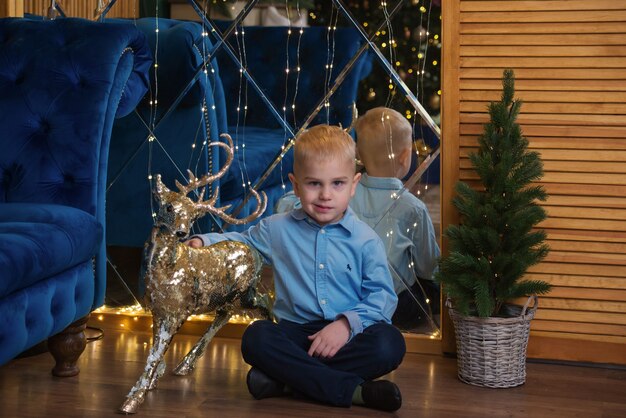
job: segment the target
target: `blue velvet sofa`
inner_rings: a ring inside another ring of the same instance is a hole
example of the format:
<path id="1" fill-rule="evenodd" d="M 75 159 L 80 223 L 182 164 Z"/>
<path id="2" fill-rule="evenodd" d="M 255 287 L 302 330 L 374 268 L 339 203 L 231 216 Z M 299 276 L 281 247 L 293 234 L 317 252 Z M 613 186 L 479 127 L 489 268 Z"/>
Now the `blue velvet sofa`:
<path id="1" fill-rule="evenodd" d="M 60 377 L 78 374 L 76 363 L 86 344 L 84 329 L 89 313 L 103 303 L 105 288 L 105 189 L 110 136 L 114 119 L 131 112 L 148 89 L 148 71 L 153 60 L 143 33 L 130 24 L 103 24 L 80 19 L 41 20 L 6 18 L 0 20 L 0 314 L 0 364 L 4 364 L 26 350 L 47 339 L 48 348 L 57 361 L 52 373 Z"/>
<path id="2" fill-rule="evenodd" d="M 218 140 L 220 133 L 230 133 L 236 145 L 235 160 L 225 176 L 210 187 L 206 194 L 211 194 L 218 185 L 220 189 L 219 205 L 230 204 L 239 217 L 248 216 L 256 202 L 252 199 L 242 206 L 246 192 L 244 185 L 255 184 L 291 137 L 268 109 L 261 97 L 246 81 L 240 67 L 223 48 L 219 49 L 203 73 L 177 107 L 161 118 L 198 69 L 218 40 L 199 23 L 164 19 L 139 19 L 136 24 L 151 40 L 152 49 L 156 48 L 156 25 L 159 31 L 157 58 L 158 64 L 156 81 L 151 70 L 152 95 L 142 102 L 137 113 L 116 121 L 113 132 L 109 170 L 110 185 L 108 192 L 107 243 L 112 246 L 142 247 L 153 224 L 150 175 L 160 173 L 168 187 L 174 187 L 174 180 L 186 182 L 186 170 L 190 169 L 198 176 L 208 172 L 216 173 L 224 164 L 224 155 L 213 147 L 207 149 L 206 142 Z M 331 86 L 339 73 L 364 42 L 354 28 L 339 28 L 329 36 L 326 28 L 318 27 L 305 28 L 301 38 L 296 28 L 289 36 L 287 27 L 245 27 L 245 35 L 231 36 L 228 40 L 234 55 L 242 59 L 245 68 L 257 82 L 263 93 L 290 124 L 294 134 Z M 359 81 L 371 71 L 371 59 L 365 53 L 356 63 L 338 90 L 311 124 L 328 123 L 349 126 L 352 118 L 352 103 L 356 101 Z M 275 202 L 291 188 L 287 176 L 292 164 L 292 152 L 288 152 L 259 188 L 268 194 L 268 208 L 264 216 L 272 214 Z M 220 220 L 206 217 L 198 223 L 195 233 L 222 229 L 237 230 L 250 226 L 223 225 Z M 153 141 L 147 141 L 150 120 L 157 122 Z M 218 21 L 218 29 L 224 31 L 229 24 Z"/>

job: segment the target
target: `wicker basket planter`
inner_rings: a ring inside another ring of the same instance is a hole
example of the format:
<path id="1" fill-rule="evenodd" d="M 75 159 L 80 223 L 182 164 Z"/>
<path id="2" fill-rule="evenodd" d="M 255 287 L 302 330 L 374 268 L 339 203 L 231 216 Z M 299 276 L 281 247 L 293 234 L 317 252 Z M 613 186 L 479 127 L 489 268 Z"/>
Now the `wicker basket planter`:
<path id="1" fill-rule="evenodd" d="M 512 305 L 508 306 L 510 317 L 480 317 L 462 316 L 452 308 L 448 310 L 455 327 L 457 351 L 458 376 L 461 381 L 474 385 L 493 388 L 507 388 L 514 387 L 524 384 L 526 376 L 526 355 L 530 326 L 530 322 L 534 316 L 538 305 L 537 296 L 531 296 L 524 306 Z M 531 301 L 534 301 L 533 307 L 529 308 Z"/>

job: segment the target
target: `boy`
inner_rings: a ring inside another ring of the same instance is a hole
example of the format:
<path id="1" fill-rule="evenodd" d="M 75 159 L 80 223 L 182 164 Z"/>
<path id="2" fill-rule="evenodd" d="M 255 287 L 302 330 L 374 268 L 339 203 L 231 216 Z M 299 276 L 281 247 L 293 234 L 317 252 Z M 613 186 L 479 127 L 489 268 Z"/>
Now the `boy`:
<path id="1" fill-rule="evenodd" d="M 359 220 L 348 206 L 360 177 L 355 171 L 355 145 L 351 137 L 339 127 L 318 125 L 305 132 L 295 141 L 293 173 L 288 174 L 303 208 L 267 217 L 244 233 L 208 234 L 194 237 L 187 243 L 195 247 L 227 239 L 242 241 L 257 249 L 274 270 L 275 302 L 273 310 L 278 322 L 257 321 L 249 325 L 242 338 L 243 359 L 252 366 L 247 378 L 248 390 L 257 399 L 282 395 L 288 392 L 300 394 L 331 405 L 347 407 L 354 403 L 381 410 L 394 411 L 401 407 L 401 393 L 394 383 L 384 380 L 373 380 L 397 368 L 406 352 L 402 334 L 390 323 L 397 301 L 382 242 L 373 230 Z"/>
<path id="2" fill-rule="evenodd" d="M 357 153 L 365 169 L 350 204 L 357 216 L 375 230 L 383 241 L 394 282 L 394 288 L 398 296 L 398 305 L 391 322 L 403 329 L 413 329 L 428 321 L 425 316 L 439 314 L 440 294 L 439 288 L 432 280 L 440 253 L 431 219 L 424 203 L 407 191 L 400 193 L 403 188 L 402 180 L 410 170 L 412 147 L 412 126 L 398 111 L 383 107 L 378 107 L 370 110 L 357 120 L 355 127 L 357 138 Z M 276 213 L 299 207 L 300 203 L 294 193 L 288 193 L 278 201 Z"/>
<path id="3" fill-rule="evenodd" d="M 409 329 L 421 324 L 427 315 L 439 313 L 440 295 L 439 287 L 432 280 L 440 253 L 431 219 L 424 203 L 408 191 L 401 193 L 403 186 L 401 179 L 405 177 L 410 169 L 412 149 L 412 125 L 398 112 L 390 108 L 378 107 L 370 110 L 357 120 L 355 127 L 357 139 L 357 153 L 365 169 L 350 206 L 360 218 L 374 229 L 384 242 L 398 298 L 398 306 L 393 318 L 393 324 Z"/>

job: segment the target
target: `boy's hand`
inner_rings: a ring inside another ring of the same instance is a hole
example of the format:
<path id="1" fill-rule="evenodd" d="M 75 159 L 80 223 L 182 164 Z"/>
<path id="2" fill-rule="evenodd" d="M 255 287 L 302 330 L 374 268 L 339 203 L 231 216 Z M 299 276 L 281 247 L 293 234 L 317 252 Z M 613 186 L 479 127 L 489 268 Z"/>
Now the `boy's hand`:
<path id="1" fill-rule="evenodd" d="M 323 358 L 332 358 L 348 341 L 350 334 L 350 326 L 347 319 L 344 317 L 341 318 L 329 324 L 315 334 L 308 336 L 308 339 L 312 341 L 312 343 L 308 351 L 308 355 Z"/>
<path id="2" fill-rule="evenodd" d="M 193 248 L 199 248 L 203 246 L 203 241 L 199 238 L 195 237 L 188 240 L 183 243 Z"/>

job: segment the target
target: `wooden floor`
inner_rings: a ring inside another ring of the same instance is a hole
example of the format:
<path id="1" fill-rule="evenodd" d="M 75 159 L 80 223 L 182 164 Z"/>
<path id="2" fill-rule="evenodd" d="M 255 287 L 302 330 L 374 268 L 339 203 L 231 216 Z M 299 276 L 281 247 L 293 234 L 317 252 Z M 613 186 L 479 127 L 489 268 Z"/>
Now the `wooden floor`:
<path id="1" fill-rule="evenodd" d="M 311 417 L 375 417 L 384 416 L 411 417 L 551 417 L 581 417 L 588 418 L 626 417 L 626 370 L 536 363 L 528 364 L 526 385 L 511 389 L 487 389 L 464 384 L 457 380 L 455 359 L 439 356 L 408 354 L 400 368 L 387 377 L 399 385 L 403 395 L 403 407 L 394 414 L 383 413 L 356 406 L 348 409 L 335 408 L 290 398 L 276 398 L 256 401 L 246 392 L 245 379 L 248 367 L 241 358 L 238 340 L 222 338 L 213 341 L 192 377 L 179 377 L 166 373 L 160 381 L 159 388 L 149 394 L 136 417 Z M 150 335 L 146 333 L 105 329 L 103 339 L 89 343 L 79 362 L 81 374 L 73 378 L 55 378 L 50 375 L 52 360 L 48 353 L 18 359 L 0 367 L 0 417 L 116 417 L 115 411 L 142 371 L 150 343 Z M 167 358 L 169 366 L 191 349 L 196 337 L 178 334 Z"/>

